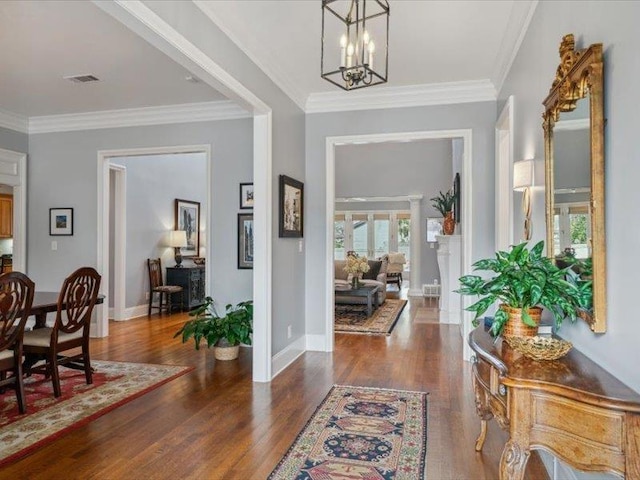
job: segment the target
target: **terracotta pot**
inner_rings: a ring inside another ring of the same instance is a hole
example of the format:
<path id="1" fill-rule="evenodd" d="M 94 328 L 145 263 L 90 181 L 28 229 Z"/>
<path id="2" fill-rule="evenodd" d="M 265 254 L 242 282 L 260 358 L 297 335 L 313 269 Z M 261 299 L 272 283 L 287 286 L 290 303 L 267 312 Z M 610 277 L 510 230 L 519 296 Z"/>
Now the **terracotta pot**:
<path id="1" fill-rule="evenodd" d="M 538 326 L 540 322 L 542 311 L 542 309 L 538 307 L 533 307 L 528 310 L 528 312 L 532 320 L 537 324 L 534 328 L 524 323 L 521 316 L 522 309 L 518 308 L 513 308 L 506 305 L 501 305 L 500 308 L 505 311 L 506 311 L 509 317 L 502 332 L 502 336 L 536 336 L 538 332 Z"/>
<path id="2" fill-rule="evenodd" d="M 450 211 L 445 215 L 443 225 L 443 233 L 446 235 L 451 235 L 454 233 L 455 229 L 455 221 L 453 217 L 453 211 Z"/>

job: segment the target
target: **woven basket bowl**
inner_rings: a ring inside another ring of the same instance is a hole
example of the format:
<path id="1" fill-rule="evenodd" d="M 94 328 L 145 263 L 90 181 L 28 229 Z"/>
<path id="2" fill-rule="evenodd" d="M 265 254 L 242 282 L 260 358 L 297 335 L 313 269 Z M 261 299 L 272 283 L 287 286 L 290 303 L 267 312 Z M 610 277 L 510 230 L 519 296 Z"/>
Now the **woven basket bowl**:
<path id="1" fill-rule="evenodd" d="M 509 344 L 510 347 L 527 357 L 536 360 L 545 360 L 549 361 L 559 359 L 568 353 L 572 347 L 572 343 L 564 340 L 547 337 L 542 337 L 538 336 L 532 337 L 515 337 L 504 337 L 505 341 Z"/>

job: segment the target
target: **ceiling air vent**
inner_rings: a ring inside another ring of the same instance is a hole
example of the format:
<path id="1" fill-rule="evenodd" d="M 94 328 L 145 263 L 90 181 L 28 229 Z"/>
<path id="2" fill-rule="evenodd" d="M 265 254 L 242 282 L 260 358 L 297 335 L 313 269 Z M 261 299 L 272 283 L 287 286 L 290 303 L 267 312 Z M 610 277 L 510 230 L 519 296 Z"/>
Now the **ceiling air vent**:
<path id="1" fill-rule="evenodd" d="M 72 82 L 77 83 L 83 83 L 94 82 L 99 81 L 99 79 L 93 75 L 89 74 L 85 74 L 81 75 L 67 76 L 63 77 L 63 78 Z"/>

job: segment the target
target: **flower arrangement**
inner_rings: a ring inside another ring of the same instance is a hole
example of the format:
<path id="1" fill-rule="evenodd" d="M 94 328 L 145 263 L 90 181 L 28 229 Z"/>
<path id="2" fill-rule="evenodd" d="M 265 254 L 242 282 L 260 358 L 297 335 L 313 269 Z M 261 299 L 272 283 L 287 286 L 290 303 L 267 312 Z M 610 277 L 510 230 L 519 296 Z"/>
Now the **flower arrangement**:
<path id="1" fill-rule="evenodd" d="M 370 268 L 368 262 L 367 256 L 360 257 L 356 254 L 351 252 L 347 256 L 344 271 L 353 275 L 352 281 L 354 289 L 359 287 L 359 280 L 362 274 L 368 272 Z"/>

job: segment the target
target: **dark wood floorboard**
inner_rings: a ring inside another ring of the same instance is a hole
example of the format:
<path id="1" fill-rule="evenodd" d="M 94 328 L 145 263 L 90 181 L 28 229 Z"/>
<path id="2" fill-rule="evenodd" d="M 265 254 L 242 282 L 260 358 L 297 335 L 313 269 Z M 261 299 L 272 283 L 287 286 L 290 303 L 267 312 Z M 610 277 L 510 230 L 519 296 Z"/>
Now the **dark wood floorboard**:
<path id="1" fill-rule="evenodd" d="M 427 480 L 497 480 L 500 454 L 507 436 L 491 421 L 483 453 L 475 453 L 474 447 L 480 420 L 476 417 L 469 364 L 462 361 L 462 341 L 458 326 L 440 324 L 428 319 L 415 324 L 413 318 L 418 309 L 435 305 L 433 301 L 418 299 L 409 302 L 391 336 L 337 334 L 334 354 L 306 352 L 268 385 L 251 382 L 251 349 L 242 348 L 239 361 L 215 362 L 211 351 L 195 351 L 191 344 L 184 345 L 172 335 L 187 318 L 185 314 L 145 317 L 123 322 L 111 322 L 109 338 L 92 340 L 91 346 L 93 359 L 184 365 L 193 365 L 195 370 L 156 389 L 64 436 L 25 458 L 0 470 L 1 479 L 265 479 L 288 448 L 333 384 L 372 386 L 429 392 L 427 459 Z M 527 480 L 547 478 L 539 460 L 534 455 L 527 468 Z"/>

